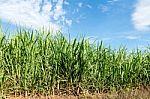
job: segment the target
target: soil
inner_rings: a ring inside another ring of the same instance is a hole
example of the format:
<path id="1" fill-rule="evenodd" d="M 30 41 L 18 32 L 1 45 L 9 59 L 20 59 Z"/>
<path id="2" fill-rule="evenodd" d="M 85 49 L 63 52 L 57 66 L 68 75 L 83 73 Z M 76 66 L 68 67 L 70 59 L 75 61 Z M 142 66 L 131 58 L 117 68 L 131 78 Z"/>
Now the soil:
<path id="1" fill-rule="evenodd" d="M 56 95 L 48 96 L 36 95 L 26 96 L 28 97 L 21 96 L 13 97 L 15 96 L 3 97 L 1 98 L 4 99 L 150 99 L 150 86 L 143 87 L 143 86 L 132 90 L 126 90 L 114 92 L 105 93 L 95 94 L 89 94 L 76 96 L 70 95 L 71 96 L 63 95 Z"/>

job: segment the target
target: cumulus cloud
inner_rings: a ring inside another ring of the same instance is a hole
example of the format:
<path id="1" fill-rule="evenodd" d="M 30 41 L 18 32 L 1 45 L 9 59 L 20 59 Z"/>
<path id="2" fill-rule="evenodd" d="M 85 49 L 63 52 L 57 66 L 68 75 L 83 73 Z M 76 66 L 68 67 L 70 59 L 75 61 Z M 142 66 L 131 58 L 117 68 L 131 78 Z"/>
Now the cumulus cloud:
<path id="1" fill-rule="evenodd" d="M 60 28 L 60 21 L 62 21 L 66 22 L 65 12 L 63 8 L 63 6 L 64 0 L 51 0 L 53 1 L 45 0 L 1 0 L 0 3 L 0 18 L 4 20 L 8 21 L 14 24 L 16 24 L 25 27 L 40 28 L 44 26 L 45 28 L 49 28 L 58 29 Z"/>
<path id="2" fill-rule="evenodd" d="M 150 30 L 150 0 L 138 0 L 137 4 L 135 5 L 135 9 L 133 15 L 132 13 L 132 18 L 133 24 L 136 29 L 141 31 L 145 31 Z"/>

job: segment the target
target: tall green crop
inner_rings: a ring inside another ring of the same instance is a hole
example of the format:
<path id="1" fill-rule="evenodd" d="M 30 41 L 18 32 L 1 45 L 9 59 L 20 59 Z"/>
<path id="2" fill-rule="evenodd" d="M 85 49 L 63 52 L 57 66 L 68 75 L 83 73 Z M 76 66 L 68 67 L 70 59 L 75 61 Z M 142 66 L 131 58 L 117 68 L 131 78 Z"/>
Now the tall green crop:
<path id="1" fill-rule="evenodd" d="M 100 92 L 104 90 L 118 90 L 124 88 L 137 86 L 143 84 L 145 85 L 148 84 L 150 77 L 150 53 L 149 49 L 142 51 L 138 50 L 130 52 L 129 53 L 125 47 L 121 47 L 117 50 L 111 49 L 111 47 L 105 47 L 102 41 L 96 44 L 91 44 L 89 40 L 84 38 L 79 39 L 75 38 L 72 40 L 62 35 L 60 31 L 54 35 L 51 35 L 54 33 L 48 32 L 47 34 L 42 31 L 33 31 L 19 30 L 15 36 L 6 39 L 6 35 L 1 35 L 0 38 L 0 91 L 3 93 L 7 93 L 12 92 L 17 93 L 24 92 L 24 94 L 32 93 L 61 94 L 73 93 L 76 94 L 80 92 L 89 91 Z"/>

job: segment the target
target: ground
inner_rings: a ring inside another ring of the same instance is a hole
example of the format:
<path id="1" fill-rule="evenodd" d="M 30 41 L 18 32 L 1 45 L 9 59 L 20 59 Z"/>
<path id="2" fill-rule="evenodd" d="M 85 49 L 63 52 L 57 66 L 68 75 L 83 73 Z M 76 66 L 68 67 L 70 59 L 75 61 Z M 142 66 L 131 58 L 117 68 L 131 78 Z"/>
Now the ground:
<path id="1" fill-rule="evenodd" d="M 150 86 L 145 86 L 147 87 L 142 87 L 134 89 L 130 91 L 120 91 L 108 93 L 95 94 L 93 95 L 89 94 L 76 96 L 62 96 L 64 95 L 60 96 L 56 95 L 52 96 L 46 96 L 38 95 L 34 95 L 26 97 L 20 96 L 15 97 L 11 96 L 13 97 L 7 97 L 7 98 L 5 97 L 1 99 L 6 99 L 4 98 L 9 99 L 150 99 Z"/>

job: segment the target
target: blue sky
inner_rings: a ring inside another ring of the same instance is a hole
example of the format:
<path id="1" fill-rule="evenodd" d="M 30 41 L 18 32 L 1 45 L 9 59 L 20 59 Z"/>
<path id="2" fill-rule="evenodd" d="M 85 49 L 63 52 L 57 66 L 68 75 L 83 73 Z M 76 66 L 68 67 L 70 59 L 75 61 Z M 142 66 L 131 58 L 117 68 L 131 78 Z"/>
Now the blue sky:
<path id="1" fill-rule="evenodd" d="M 15 28 L 16 25 L 19 25 L 23 27 L 31 28 L 35 29 L 39 28 L 43 26 L 48 28 L 49 27 L 53 28 L 56 30 L 61 29 L 66 32 L 69 31 L 71 37 L 75 37 L 81 35 L 85 35 L 86 37 L 93 38 L 97 40 L 102 40 L 108 45 L 110 44 L 112 47 L 117 48 L 121 45 L 123 45 L 130 49 L 131 48 L 137 48 L 143 49 L 148 46 L 150 39 L 149 40 L 150 32 L 150 0 L 6 0 L 0 0 L 0 18 L 2 21 L 3 30 L 5 31 L 9 29 L 10 31 Z M 93 41 L 93 39 L 90 40 Z"/>

